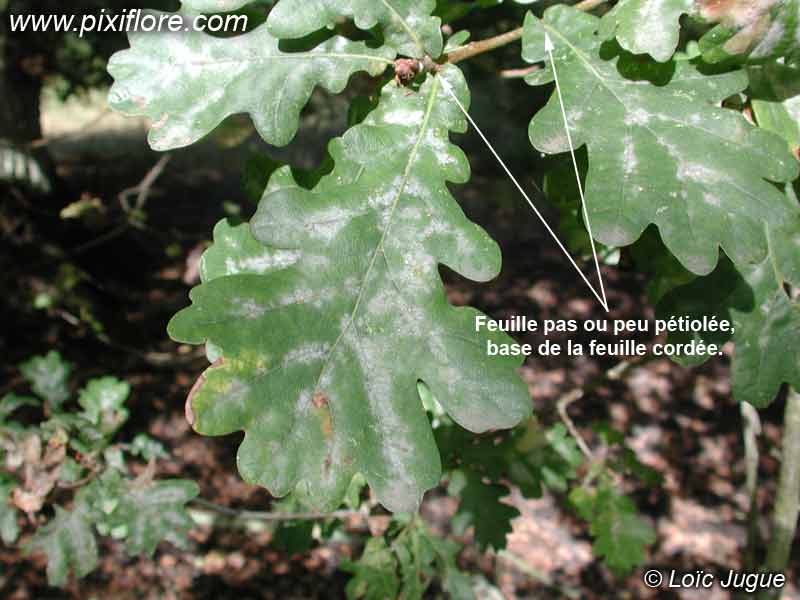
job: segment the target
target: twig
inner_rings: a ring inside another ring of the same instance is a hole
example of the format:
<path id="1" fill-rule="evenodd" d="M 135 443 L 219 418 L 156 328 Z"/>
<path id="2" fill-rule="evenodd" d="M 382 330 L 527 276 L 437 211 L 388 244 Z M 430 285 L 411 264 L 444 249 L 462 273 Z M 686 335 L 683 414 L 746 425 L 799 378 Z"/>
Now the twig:
<path id="1" fill-rule="evenodd" d="M 512 43 L 522 38 L 523 32 L 523 27 L 519 28 L 497 36 L 483 40 L 470 43 L 454 50 L 446 55 L 446 60 L 448 63 L 455 64 L 473 57 L 496 49 Z"/>
<path id="2" fill-rule="evenodd" d="M 560 398 L 557 404 L 557 409 L 561 419 L 576 442 L 578 446 L 587 459 L 591 461 L 595 460 L 594 454 L 587 444 L 575 425 L 568 413 L 568 409 L 571 404 L 581 399 L 585 394 L 584 389 L 575 389 Z"/>
<path id="3" fill-rule="evenodd" d="M 130 223 L 126 221 L 117 226 L 113 229 L 77 247 L 69 252 L 66 258 L 75 258 L 97 247 L 101 246 L 110 242 L 126 233 L 130 226 Z"/>
<path id="4" fill-rule="evenodd" d="M 557 410 L 561 419 L 576 442 L 582 452 L 590 461 L 594 461 L 596 457 L 583 438 L 568 413 L 569 406 L 610 381 L 617 381 L 623 378 L 634 366 L 638 366 L 645 362 L 645 357 L 640 357 L 636 359 L 622 361 L 585 386 L 576 388 L 562 396 L 557 403 Z"/>
<path id="5" fill-rule="evenodd" d="M 65 134 L 48 138 L 44 137 L 33 141 L 29 144 L 29 148 L 34 149 L 48 146 L 57 143 L 79 138 L 99 124 L 114 112 L 107 107 L 96 116 L 77 130 L 69 132 Z"/>
<path id="6" fill-rule="evenodd" d="M 452 64 L 456 64 L 462 61 L 472 58 L 476 56 L 503 47 L 519 40 L 523 37 L 524 27 L 518 28 L 491 38 L 470 43 L 455 49 L 445 56 L 446 62 Z M 573 7 L 584 12 L 589 11 L 606 2 L 608 0 L 584 0 Z"/>
<path id="7" fill-rule="evenodd" d="M 525 68 L 509 69 L 500 71 L 499 76 L 505 79 L 516 79 L 523 78 L 541 69 L 540 65 L 533 65 Z"/>
<path id="8" fill-rule="evenodd" d="M 311 521 L 354 518 L 370 519 L 370 515 L 360 511 L 352 510 L 345 510 L 329 512 L 281 513 L 253 511 L 234 509 L 213 503 L 197 497 L 192 502 L 197 505 L 237 520 L 252 521 L 280 522 L 285 521 Z"/>
<path id="9" fill-rule="evenodd" d="M 781 465 L 773 517 L 772 537 L 768 549 L 764 570 L 770 572 L 785 573 L 791 551 L 800 512 L 800 392 L 790 388 L 786 402 L 781 458 Z M 767 590 L 758 595 L 761 600 L 770 600 L 779 597 L 779 590 Z"/>
<path id="10" fill-rule="evenodd" d="M 574 5 L 574 9 L 575 8 L 582 11 L 587 12 L 607 2 L 607 0 L 584 0 Z"/>
<path id="11" fill-rule="evenodd" d="M 34 271 L 55 262 L 73 259 L 122 236 L 132 227 L 144 229 L 130 214 L 134 210 L 141 211 L 144 207 L 155 183 L 160 177 L 171 159 L 171 155 L 164 155 L 146 175 L 138 185 L 124 190 L 118 194 L 118 199 L 126 215 L 126 220 L 107 232 L 73 249 L 68 250 L 60 249 L 60 254 L 54 257 L 50 257 L 33 264 L 24 266 L 27 271 Z M 132 209 L 127 199 L 133 195 L 137 196 L 135 207 Z M 23 269 L 19 268 L 6 275 L 7 278 L 12 278 Z"/>
<path id="12" fill-rule="evenodd" d="M 760 539 L 758 523 L 759 515 L 757 503 L 757 493 L 759 454 L 757 438 L 761 433 L 761 422 L 757 411 L 750 403 L 742 402 L 740 408 L 743 421 L 743 433 L 745 452 L 746 478 L 746 489 L 749 502 L 746 550 L 744 554 L 745 568 L 753 571 L 756 567 L 756 551 L 760 543 Z"/>
<path id="13" fill-rule="evenodd" d="M 166 154 L 159 160 L 153 168 L 149 171 L 138 185 L 120 192 L 119 197 L 120 203 L 127 214 L 132 211 L 128 201 L 129 196 L 137 195 L 134 209 L 139 211 L 143 209 L 152 190 L 152 187 L 161 176 L 173 156 Z"/>
<path id="14" fill-rule="evenodd" d="M 504 549 L 498 553 L 498 557 L 507 561 L 520 571 L 530 578 L 547 586 L 552 586 L 554 582 L 552 578 L 546 573 L 532 567 L 525 562 L 523 558 L 508 550 Z"/>
<path id="15" fill-rule="evenodd" d="M 86 485 L 95 479 L 97 475 L 97 472 L 92 472 L 91 474 L 77 481 L 69 483 L 65 482 L 57 482 L 56 487 L 60 489 L 69 490 L 73 490 L 78 489 Z"/>
<path id="16" fill-rule="evenodd" d="M 177 367 L 190 365 L 198 361 L 206 361 L 206 356 L 201 350 L 187 355 L 176 355 L 172 352 L 145 351 L 115 341 L 104 333 L 91 330 L 96 340 L 102 344 L 114 349 L 130 354 L 150 367 L 158 369 L 173 369 Z M 82 323 L 80 318 L 62 309 L 56 309 L 55 313 L 71 326 L 80 327 Z"/>

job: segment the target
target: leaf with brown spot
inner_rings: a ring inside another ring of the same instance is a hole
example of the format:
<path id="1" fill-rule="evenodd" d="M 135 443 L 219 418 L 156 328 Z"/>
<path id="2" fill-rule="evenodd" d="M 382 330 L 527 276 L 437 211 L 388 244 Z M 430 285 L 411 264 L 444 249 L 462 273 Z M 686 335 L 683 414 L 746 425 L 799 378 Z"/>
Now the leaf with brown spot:
<path id="1" fill-rule="evenodd" d="M 202 270 L 204 284 L 191 292 L 192 306 L 175 317 L 168 328 L 174 339 L 193 344 L 209 343 L 226 363 L 205 373 L 206 381 L 191 398 L 196 430 L 207 435 L 225 435 L 242 429 L 246 432 L 236 460 L 242 477 L 280 497 L 294 492 L 313 509 L 337 507 L 356 473 L 362 473 L 382 504 L 394 512 L 414 512 L 425 490 L 437 485 L 441 476 L 439 456 L 417 383 L 425 380 L 454 421 L 474 432 L 511 427 L 530 414 L 531 402 L 517 371 L 519 357 L 486 357 L 487 342 L 509 343 L 505 334 L 475 330 L 476 310 L 449 305 L 438 267 L 441 263 L 476 281 L 488 281 L 499 273 L 501 258 L 498 247 L 484 231 L 468 219 L 448 189 L 448 182 L 466 182 L 470 167 L 464 154 L 449 139 L 451 131 L 465 131 L 467 120 L 439 79 L 444 77 L 464 105 L 470 104 L 466 81 L 458 68 L 449 64 L 417 86 L 404 88 L 391 81 L 384 86 L 377 105 L 363 121 L 329 146 L 335 168 L 310 190 L 299 186 L 288 169 L 276 170 L 251 225 L 251 241 L 223 226 L 203 262 L 215 267 Z"/>
<path id="2" fill-rule="evenodd" d="M 195 417 L 192 405 L 194 397 L 199 394 L 206 382 L 206 373 L 210 370 L 221 367 L 224 363 L 224 358 L 220 358 L 214 362 L 210 368 L 199 377 L 192 387 L 185 402 L 185 417 L 190 426 L 194 427 Z"/>

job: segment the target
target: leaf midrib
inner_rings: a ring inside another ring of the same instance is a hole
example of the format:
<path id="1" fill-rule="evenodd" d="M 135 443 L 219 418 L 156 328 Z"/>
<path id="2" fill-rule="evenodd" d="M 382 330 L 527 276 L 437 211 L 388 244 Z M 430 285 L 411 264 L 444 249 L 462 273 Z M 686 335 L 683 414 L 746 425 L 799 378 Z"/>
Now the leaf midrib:
<path id="1" fill-rule="evenodd" d="M 558 30 L 542 19 L 540 22 L 543 27 L 561 40 L 597 79 L 600 84 L 613 96 L 626 112 L 632 112 L 624 99 L 617 94 L 606 77 L 595 68 L 587 54 L 570 42 L 570 40 Z M 713 137 L 727 144 L 735 143 L 716 132 L 700 127 L 695 124 L 683 121 L 662 113 L 661 116 L 673 122 L 678 123 Z M 661 136 L 649 126 L 643 124 L 639 126 L 652 135 L 662 147 L 666 146 Z M 740 192 L 752 198 L 756 196 L 732 180 L 727 183 Z"/>
<path id="2" fill-rule="evenodd" d="M 435 103 L 440 83 L 438 77 L 434 77 L 432 83 L 425 114 L 417 138 L 410 154 L 404 170 L 403 177 L 392 204 L 388 219 L 381 236 L 373 252 L 369 265 L 362 281 L 361 286 L 348 322 L 332 346 L 322 366 L 314 388 L 315 393 L 319 391 L 320 383 L 328 368 L 340 344 L 352 327 L 357 318 L 360 307 L 367 289 L 368 282 L 376 264 L 378 256 L 383 250 L 385 241 L 392 227 L 393 219 L 401 197 L 410 179 L 411 171 L 428 127 Z"/>
<path id="3" fill-rule="evenodd" d="M 625 100 L 616 93 L 614 89 L 609 83 L 609 79 L 604 76 L 595 68 L 591 61 L 589 56 L 579 48 L 571 43 L 570 40 L 559 31 L 544 20 L 539 20 L 544 28 L 562 40 L 565 44 L 592 73 L 601 83 L 606 90 L 611 94 L 624 109 L 628 113 L 632 112 Z M 693 123 L 679 120 L 667 114 L 660 113 L 661 116 L 671 121 L 696 130 L 709 135 L 729 144 L 736 143 L 720 135 L 717 132 L 700 127 Z M 645 124 L 639 126 L 651 133 L 661 143 L 663 138 Z"/>

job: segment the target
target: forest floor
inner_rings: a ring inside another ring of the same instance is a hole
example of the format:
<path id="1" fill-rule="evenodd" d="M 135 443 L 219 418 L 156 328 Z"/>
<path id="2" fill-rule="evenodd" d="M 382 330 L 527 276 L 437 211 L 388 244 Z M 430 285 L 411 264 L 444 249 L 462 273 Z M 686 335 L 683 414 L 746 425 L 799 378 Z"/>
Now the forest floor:
<path id="1" fill-rule="evenodd" d="M 55 347 L 76 366 L 76 382 L 103 373 L 125 378 L 132 384 L 131 419 L 122 435 L 129 437 L 144 430 L 168 447 L 171 457 L 158 463 L 159 475 L 197 479 L 203 499 L 234 508 L 268 511 L 271 500 L 264 490 L 243 483 L 236 472 L 235 454 L 241 435 L 212 439 L 193 434 L 185 420 L 183 406 L 186 394 L 205 364 L 199 352 L 169 342 L 164 329 L 168 318 L 187 303 L 188 288 L 197 282 L 197 261 L 216 220 L 239 209 L 244 217 L 254 208 L 241 191 L 242 164 L 252 152 L 263 150 L 247 129 L 233 124 L 192 149 L 175 152 L 146 200 L 147 227 L 130 230 L 74 258 L 87 275 L 76 291 L 86 295 L 94 317 L 105 325 L 102 341 L 85 326 L 64 318 L 70 308 L 51 313 L 49 321 L 23 306 L 8 321 L 9 336 L 0 347 L 6 353 L 3 381 L 19 383 L 14 364 Z M 641 462 L 656 469 L 664 478 L 663 485 L 651 489 L 626 481 L 627 491 L 659 532 L 646 567 L 721 572 L 742 566 L 747 509 L 740 412 L 730 393 L 728 361 L 725 357 L 689 371 L 662 359 L 632 368 L 622 381 L 605 381 L 570 408 L 570 414 L 591 445 L 595 442 L 588 425 L 603 419 L 624 433 Z M 46 587 L 43 559 L 0 546 L 0 597 L 16 600 L 73 599 L 331 599 L 343 597 L 347 577 L 336 566 L 354 551 L 348 535 L 302 553 L 290 554 L 272 545 L 274 531 L 265 524 L 224 522 L 199 509 L 186 551 L 163 544 L 152 559 L 128 559 L 116 542 L 104 543 L 100 569 L 64 591 Z M 501 243 L 506 261 L 502 275 L 489 285 L 476 285 L 445 273 L 451 303 L 472 305 L 497 318 L 520 314 L 542 319 L 604 317 L 601 309 L 489 158 L 475 158 L 473 183 L 454 190 L 468 213 Z M 521 510 L 505 551 L 481 555 L 464 537 L 463 566 L 485 575 L 507 598 L 702 598 L 710 600 L 729 598 L 721 589 L 669 593 L 647 590 L 639 572 L 617 580 L 592 555 L 589 534 L 560 498 L 549 494 L 530 501 L 513 492 L 507 500 Z M 86 192 L 109 207 L 116 206 L 118 192 L 137 185 L 160 158 L 146 147 L 144 124 L 107 114 L 99 97 L 89 105 L 48 103 L 44 119 L 49 149 L 76 198 Z M 616 363 L 589 358 L 530 358 L 522 369 L 540 421 L 557 422 L 556 403 L 562 396 L 599 378 Z M 765 534 L 773 498 L 783 401 L 762 413 L 759 507 Z M 641 319 L 652 314 L 644 295 L 645 279 L 624 268 L 604 268 L 613 318 Z M 300 138 L 278 157 L 310 169 L 322 159 L 322 140 L 340 129 L 323 101 L 304 121 Z M 454 502 L 432 493 L 422 509 L 432 526 L 446 532 Z M 45 265 L 21 281 L 20 295 L 47 285 L 56 265 Z M 473 139 L 470 157 L 485 154 Z M 791 585 L 784 597 L 800 598 Z M 362 525 L 354 521 L 348 529 L 357 534 Z M 488 590 L 485 598 L 501 598 Z M 521 342 L 541 342 L 533 336 Z"/>

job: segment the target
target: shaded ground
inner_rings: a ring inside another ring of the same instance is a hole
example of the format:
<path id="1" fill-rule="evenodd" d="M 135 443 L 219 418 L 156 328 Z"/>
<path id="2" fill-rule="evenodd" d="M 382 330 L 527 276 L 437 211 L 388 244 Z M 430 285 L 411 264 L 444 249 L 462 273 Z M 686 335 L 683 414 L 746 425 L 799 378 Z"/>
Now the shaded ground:
<path id="1" fill-rule="evenodd" d="M 196 281 L 196 261 L 216 221 L 237 206 L 246 217 L 253 207 L 240 190 L 242 164 L 252 152 L 264 148 L 251 137 L 239 144 L 248 130 L 231 126 L 194 148 L 176 153 L 147 199 L 147 227 L 129 230 L 74 257 L 87 274 L 77 290 L 91 299 L 95 317 L 106 326 L 101 340 L 66 307 L 48 312 L 49 320 L 23 303 L 12 308 L 0 347 L 6 355 L 2 393 L 19 384 L 13 366 L 28 356 L 55 347 L 78 366 L 78 380 L 105 372 L 128 379 L 133 387 L 126 437 L 145 429 L 169 448 L 172 458 L 159 464 L 159 473 L 197 479 L 204 499 L 229 506 L 265 510 L 271 501 L 265 492 L 240 482 L 233 460 L 240 436 L 209 440 L 193 434 L 184 420 L 182 401 L 206 361 L 196 350 L 171 344 L 164 331 L 168 318 L 187 303 L 188 287 Z M 647 568 L 725 570 L 739 567 L 745 536 L 746 499 L 739 409 L 729 396 L 727 359 L 691 371 L 664 361 L 651 362 L 633 370 L 624 381 L 602 385 L 570 410 L 591 443 L 588 424 L 605 419 L 627 435 L 640 460 L 664 475 L 664 485 L 657 489 L 628 489 L 660 534 Z M 0 596 L 16 600 L 54 598 L 250 599 L 341 598 L 347 578 L 335 566 L 352 551 L 347 537 L 304 554 L 289 556 L 274 549 L 270 528 L 246 529 L 198 524 L 185 552 L 163 544 L 153 559 L 126 559 L 117 544 L 105 543 L 101 569 L 67 591 L 46 588 L 41 558 L 21 558 L 16 550 L 0 548 Z M 468 213 L 499 240 L 506 254 L 504 272 L 494 283 L 480 287 L 446 273 L 451 302 L 476 306 L 497 318 L 519 314 L 541 318 L 602 318 L 602 311 L 504 179 L 473 136 L 463 138 L 475 170 L 472 184 L 455 190 Z M 509 598 L 668 598 L 680 596 L 646 590 L 637 574 L 616 582 L 592 556 L 586 529 L 567 511 L 562 498 L 524 499 L 514 493 L 510 499 L 520 510 L 506 553 L 486 556 L 468 547 L 462 558 L 464 565 L 483 572 Z M 45 124 L 59 172 L 72 189 L 98 197 L 107 208 L 106 219 L 119 217 L 117 193 L 138 183 L 160 158 L 145 147 L 143 124 L 103 114 L 98 101 L 89 109 L 74 106 L 47 113 Z M 564 394 L 602 375 L 615 361 L 560 358 L 530 358 L 522 370 L 541 421 L 556 422 L 555 402 Z M 278 156 L 310 169 L 323 158 L 321 142 L 343 128 L 341 106 L 319 97 L 316 112 L 306 119 L 299 139 Z M 644 278 L 623 267 L 604 270 L 614 318 L 642 318 Z M 764 516 L 771 507 L 782 402 L 763 414 L 759 501 Z M 59 261 L 37 265 L 14 283 L 29 298 L 52 283 Z M 433 497 L 423 510 L 433 525 L 444 530 L 455 507 L 451 500 Z M 518 131 L 487 130 L 510 148 L 517 144 Z M 92 236 L 83 231 L 71 248 L 94 244 L 109 224 Z M 510 157 L 521 174 L 531 167 L 523 158 Z M 702 593 L 707 598 L 728 598 L 720 590 Z M 478 113 L 493 99 L 477 96 Z M 25 239 L 19 240 L 19 255 L 25 257 Z M 681 598 L 700 597 L 687 591 Z"/>

